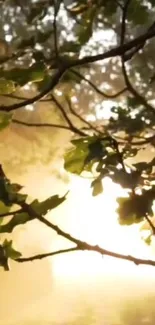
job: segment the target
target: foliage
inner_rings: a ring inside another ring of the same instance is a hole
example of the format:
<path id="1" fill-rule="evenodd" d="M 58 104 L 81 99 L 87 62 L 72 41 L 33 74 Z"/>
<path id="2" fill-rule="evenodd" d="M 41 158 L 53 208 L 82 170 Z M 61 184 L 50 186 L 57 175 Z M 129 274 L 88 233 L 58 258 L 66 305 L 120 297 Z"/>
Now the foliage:
<path id="1" fill-rule="evenodd" d="M 153 105 L 154 101 L 154 49 L 155 45 L 154 38 L 155 34 L 154 19 L 155 1 L 151 0 L 146 2 L 137 0 L 121 1 L 112 0 L 104 1 L 100 0 L 46 1 L 34 1 L 8 0 L 1 5 L 1 31 L 2 39 L 0 43 L 0 95 L 4 101 L 4 95 L 17 101 L 12 104 L 0 106 L 0 130 L 8 127 L 12 123 L 29 124 L 12 118 L 15 110 L 32 105 L 47 96 L 53 105 L 63 118 L 61 128 L 72 132 L 71 146 L 64 156 L 64 167 L 67 172 L 84 176 L 89 173 L 93 178 L 91 186 L 93 196 L 100 195 L 103 191 L 103 179 L 108 176 L 114 183 L 121 185 L 128 196 L 117 198 L 117 205 L 118 222 L 122 225 L 131 225 L 147 219 L 152 232 L 151 236 L 155 234 L 155 229 L 152 222 L 153 212 L 152 207 L 155 196 L 155 158 L 147 162 L 145 157 L 137 161 L 138 156 L 144 150 L 155 150 L 155 109 Z M 44 218 L 48 211 L 55 208 L 65 201 L 66 196 L 60 197 L 56 194 L 42 202 L 35 200 L 28 205 L 27 196 L 20 192 L 22 188 L 17 184 L 13 184 L 8 180 L 1 166 L 0 171 L 0 233 L 12 233 L 15 227 L 37 218 L 42 222 L 48 223 Z M 12 241 L 5 240 L 0 247 L 0 264 L 8 270 L 8 258 L 17 259 L 21 256 L 12 246 Z M 35 93 L 34 97 L 23 100 L 18 95 L 28 83 Z M 110 103 L 109 115 L 105 115 L 107 102 Z M 62 235 L 62 231 L 53 225 L 50 227 Z M 94 118 L 92 123 L 88 122 L 89 112 Z M 53 126 L 46 122 L 44 126 Z M 60 94 L 62 100 L 57 99 Z M 15 210 L 17 205 L 20 210 Z M 8 221 L 7 216 L 12 216 Z M 93 88 L 90 92 L 88 87 Z M 73 98 L 78 99 L 73 102 Z M 99 113 L 103 113 L 101 118 Z"/>

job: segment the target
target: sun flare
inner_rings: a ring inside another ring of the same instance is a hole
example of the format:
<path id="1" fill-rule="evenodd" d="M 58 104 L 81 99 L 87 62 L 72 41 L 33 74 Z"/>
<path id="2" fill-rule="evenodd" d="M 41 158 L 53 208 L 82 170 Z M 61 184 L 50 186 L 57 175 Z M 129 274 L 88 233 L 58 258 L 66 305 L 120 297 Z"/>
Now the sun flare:
<path id="1" fill-rule="evenodd" d="M 142 239 L 139 231 L 140 225 L 138 224 L 131 226 L 120 226 L 118 222 L 118 216 L 116 212 L 117 205 L 116 201 L 117 197 L 126 195 L 125 191 L 120 186 L 115 184 L 108 178 L 104 179 L 103 184 L 104 192 L 96 197 L 92 197 L 92 192 L 90 186 L 90 180 L 79 177 L 72 177 L 70 188 L 70 192 L 67 209 L 66 213 L 70 216 L 69 221 L 69 232 L 74 236 L 91 244 L 97 244 L 106 249 L 124 254 L 138 256 L 136 257 L 147 258 L 150 254 L 150 250 Z M 122 268 L 122 262 L 126 272 L 131 272 L 134 266 L 131 263 L 122 261 L 109 257 L 103 257 L 100 255 L 93 252 L 79 252 L 75 253 L 71 253 L 60 256 L 56 256 L 54 259 L 54 270 L 57 275 L 73 277 L 75 276 L 80 277 L 85 274 L 85 276 L 101 274 L 106 271 L 109 273 L 111 269 L 112 273 L 114 267 L 119 273 Z"/>

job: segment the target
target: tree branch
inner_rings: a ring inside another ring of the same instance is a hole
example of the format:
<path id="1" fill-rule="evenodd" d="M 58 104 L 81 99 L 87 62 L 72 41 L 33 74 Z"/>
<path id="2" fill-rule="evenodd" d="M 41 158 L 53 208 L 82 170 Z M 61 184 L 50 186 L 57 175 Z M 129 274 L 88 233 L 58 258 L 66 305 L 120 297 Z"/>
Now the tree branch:
<path id="1" fill-rule="evenodd" d="M 52 223 L 40 215 L 35 211 L 33 210 L 31 206 L 24 202 L 25 203 L 20 203 L 21 207 L 25 210 L 24 211 L 28 213 L 30 217 L 38 219 L 41 222 L 56 232 L 57 234 L 70 241 L 77 245 L 77 249 L 81 250 L 85 250 L 92 251 L 99 253 L 104 256 L 104 255 L 132 262 L 139 266 L 139 264 L 146 265 L 155 266 L 155 261 L 153 260 L 148 260 L 134 257 L 134 256 L 117 253 L 104 249 L 97 245 L 91 245 L 86 242 L 80 240 L 65 232 L 57 226 Z"/>
<path id="2" fill-rule="evenodd" d="M 143 42 L 134 48 L 130 49 L 132 50 L 128 52 L 130 53 L 126 53 L 124 56 L 124 60 L 125 62 L 132 59 L 133 56 L 140 50 L 144 48 L 146 41 Z M 153 24 L 148 28 L 148 32 L 149 31 L 154 29 L 155 31 L 155 22 L 151 23 Z"/>
<path id="3" fill-rule="evenodd" d="M 150 39 L 155 36 L 155 32 L 154 29 L 152 30 L 147 32 L 131 41 L 130 41 L 125 44 L 115 47 L 108 51 L 104 53 L 93 56 L 87 56 L 81 59 L 66 61 L 62 58 L 62 63 L 59 68 L 57 72 L 52 76 L 51 81 L 45 89 L 37 95 L 21 103 L 16 103 L 8 106 L 2 105 L 0 106 L 0 110 L 9 112 L 10 111 L 18 109 L 27 105 L 32 104 L 38 101 L 44 97 L 51 91 L 54 89 L 54 88 L 58 83 L 65 72 L 69 69 L 78 66 L 86 64 L 95 62 L 109 58 L 122 55 L 127 51 L 136 46 L 142 42 L 147 40 Z"/>
<path id="4" fill-rule="evenodd" d="M 53 76 L 52 75 L 51 81 L 47 87 L 41 92 L 35 96 L 24 101 L 25 102 L 20 103 L 16 103 L 8 106 L 2 105 L 0 106 L 0 110 L 8 112 L 18 109 L 27 105 L 33 104 L 41 99 L 47 95 L 59 82 L 59 81 L 66 70 L 66 66 L 61 67 Z"/>
<path id="5" fill-rule="evenodd" d="M 77 247 L 72 247 L 74 248 L 65 249 L 61 250 L 48 253 L 35 255 L 34 256 L 19 258 L 14 261 L 21 263 L 26 262 L 31 262 L 35 260 L 39 260 L 42 259 L 56 255 L 66 253 L 81 250 Z"/>
<path id="6" fill-rule="evenodd" d="M 142 42 L 150 39 L 154 37 L 155 37 L 155 30 L 153 29 L 149 31 L 148 31 L 132 40 L 122 45 L 115 47 L 108 51 L 104 53 L 92 56 L 87 56 L 83 58 L 71 61 L 70 68 L 73 67 L 74 67 L 87 64 L 89 63 L 93 63 L 99 61 L 109 58 L 115 57 L 117 56 L 121 56 L 126 52 L 138 45 Z M 68 67 L 69 69 L 69 66 Z"/>

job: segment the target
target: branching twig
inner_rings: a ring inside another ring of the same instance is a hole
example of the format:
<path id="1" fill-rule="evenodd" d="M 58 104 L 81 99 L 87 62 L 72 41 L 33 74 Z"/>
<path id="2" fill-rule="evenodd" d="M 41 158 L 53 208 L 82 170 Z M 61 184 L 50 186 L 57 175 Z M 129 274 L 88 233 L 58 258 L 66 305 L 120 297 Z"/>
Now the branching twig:
<path id="1" fill-rule="evenodd" d="M 97 245 L 91 245 L 86 242 L 80 240 L 65 232 L 57 226 L 52 223 L 40 215 L 35 211 L 26 203 L 20 203 L 21 207 L 25 210 L 24 211 L 28 213 L 30 217 L 38 219 L 41 222 L 53 230 L 59 235 L 68 240 L 72 242 L 77 246 L 76 248 L 80 250 L 84 250 L 93 251 L 99 253 L 104 256 L 105 255 L 124 260 L 132 262 L 136 264 L 137 265 L 141 264 L 146 265 L 155 266 L 155 261 L 153 260 L 148 260 L 134 257 L 134 256 L 117 253 L 104 249 Z"/>
<path id="2" fill-rule="evenodd" d="M 126 68 L 125 65 L 124 52 L 121 57 L 122 63 L 122 70 L 124 77 L 125 82 L 128 90 L 144 107 L 148 109 L 155 114 L 155 110 L 152 105 L 150 105 L 142 95 L 138 93 L 138 92 L 132 85 L 127 74 Z M 124 7 L 122 16 L 121 31 L 121 40 L 120 45 L 123 46 L 124 44 L 126 28 L 126 18 L 129 5 L 131 0 L 126 0 L 125 6 Z M 153 30 L 155 33 L 154 29 Z"/>
<path id="3" fill-rule="evenodd" d="M 123 54 L 144 41 L 148 40 L 154 37 L 155 37 L 155 31 L 153 30 L 150 31 L 147 31 L 143 34 L 135 38 L 135 39 L 125 43 L 125 44 L 115 47 L 108 51 L 104 53 L 95 55 L 93 56 L 87 56 L 83 58 L 72 61 L 72 63 L 69 68 L 92 63 L 102 60 L 118 56 L 122 56 Z"/>
<path id="4" fill-rule="evenodd" d="M 52 75 L 51 81 L 46 88 L 41 92 L 35 96 L 31 98 L 30 98 L 25 101 L 21 103 L 16 103 L 8 106 L 2 105 L 0 106 L 0 110 L 9 112 L 14 110 L 18 109 L 27 105 L 33 104 L 38 101 L 44 97 L 58 84 L 60 79 L 66 70 L 66 67 L 64 66 L 62 67 L 56 72 L 53 77 Z"/>
<path id="5" fill-rule="evenodd" d="M 21 103 L 16 103 L 8 106 L 2 105 L 0 106 L 0 110 L 9 112 L 10 111 L 18 109 L 27 105 L 32 104 L 38 101 L 44 97 L 51 91 L 53 90 L 55 86 L 56 86 L 63 75 L 68 69 L 78 66 L 95 62 L 109 58 L 110 58 L 123 55 L 125 52 L 131 49 L 136 46 L 142 42 L 147 40 L 155 36 L 155 30 L 150 30 L 152 31 L 147 32 L 131 41 L 130 41 L 125 44 L 115 47 L 108 51 L 102 54 L 100 54 L 93 56 L 87 56 L 81 59 L 66 61 L 65 62 L 63 58 L 63 64 L 61 64 L 58 70 L 51 79 L 51 80 L 47 87 L 41 92 L 37 95 Z"/>
<path id="6" fill-rule="evenodd" d="M 118 136 L 114 135 L 113 137 L 119 140 L 119 144 L 123 144 L 130 143 L 131 146 L 140 146 L 148 144 L 152 144 L 150 143 L 155 140 L 155 135 L 152 136 L 144 139 L 144 140 L 139 141 L 135 141 L 131 142 L 130 140 L 130 142 L 125 139 L 122 138 Z"/>
<path id="7" fill-rule="evenodd" d="M 130 51 L 128 52 L 130 53 L 125 53 L 124 58 L 124 62 L 125 62 L 132 59 L 133 56 L 140 50 L 144 48 L 146 41 L 143 42 L 134 48 Z M 154 29 L 155 31 L 155 23 L 154 21 L 148 29 L 148 32 Z"/>
<path id="8" fill-rule="evenodd" d="M 53 101 L 53 103 L 54 101 L 57 107 L 58 107 L 62 114 L 69 127 L 71 131 L 81 136 L 85 136 L 88 134 L 86 134 L 82 131 L 80 129 L 76 128 L 72 122 L 69 118 L 67 114 L 62 106 L 58 101 L 54 95 L 52 93 L 51 97 Z"/>
<path id="9" fill-rule="evenodd" d="M 89 122 L 86 120 L 79 114 L 74 110 L 71 104 L 71 102 L 67 96 L 65 96 L 66 100 L 68 104 L 68 106 L 70 110 L 70 112 L 80 120 L 80 121 L 88 126 L 91 131 L 91 129 L 93 130 L 97 133 L 103 135 L 103 132 L 100 131 L 96 128 Z"/>

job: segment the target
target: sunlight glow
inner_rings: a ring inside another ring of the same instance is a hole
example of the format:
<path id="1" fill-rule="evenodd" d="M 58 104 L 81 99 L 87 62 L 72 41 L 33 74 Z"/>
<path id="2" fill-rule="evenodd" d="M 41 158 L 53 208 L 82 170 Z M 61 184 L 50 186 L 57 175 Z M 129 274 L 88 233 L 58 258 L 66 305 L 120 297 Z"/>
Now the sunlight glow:
<path id="1" fill-rule="evenodd" d="M 137 256 L 143 258 L 149 258 L 151 255 L 150 249 L 144 242 L 140 233 L 140 223 L 132 226 L 120 226 L 118 222 L 118 217 L 115 211 L 117 207 L 116 197 L 121 196 L 126 196 L 125 191 L 120 186 L 113 183 L 110 179 L 106 178 L 103 182 L 104 192 L 96 197 L 92 197 L 90 186 L 90 181 L 91 180 L 73 177 L 71 183 L 70 193 L 69 197 L 67 213 L 71 215 L 69 227 L 69 232 L 75 237 L 94 245 L 98 244 L 105 249 L 124 254 Z M 76 253 L 71 253 L 60 256 L 56 256 L 53 261 L 54 272 L 61 277 L 79 277 L 84 276 L 88 277 L 93 275 L 96 276 L 100 276 L 105 272 L 113 272 L 115 267 L 115 272 L 125 272 L 128 274 L 133 271 L 135 271 L 135 264 L 105 256 L 103 257 L 100 255 L 93 252 L 78 252 Z"/>
<path id="2" fill-rule="evenodd" d="M 86 118 L 88 122 L 89 121 L 92 121 L 105 119 L 109 119 L 111 117 L 109 116 L 115 115 L 111 112 L 111 108 L 118 105 L 117 104 L 115 101 L 109 100 L 105 100 L 101 102 L 95 105 L 97 106 L 95 107 L 96 111 L 95 116 L 91 114 L 88 114 Z"/>

